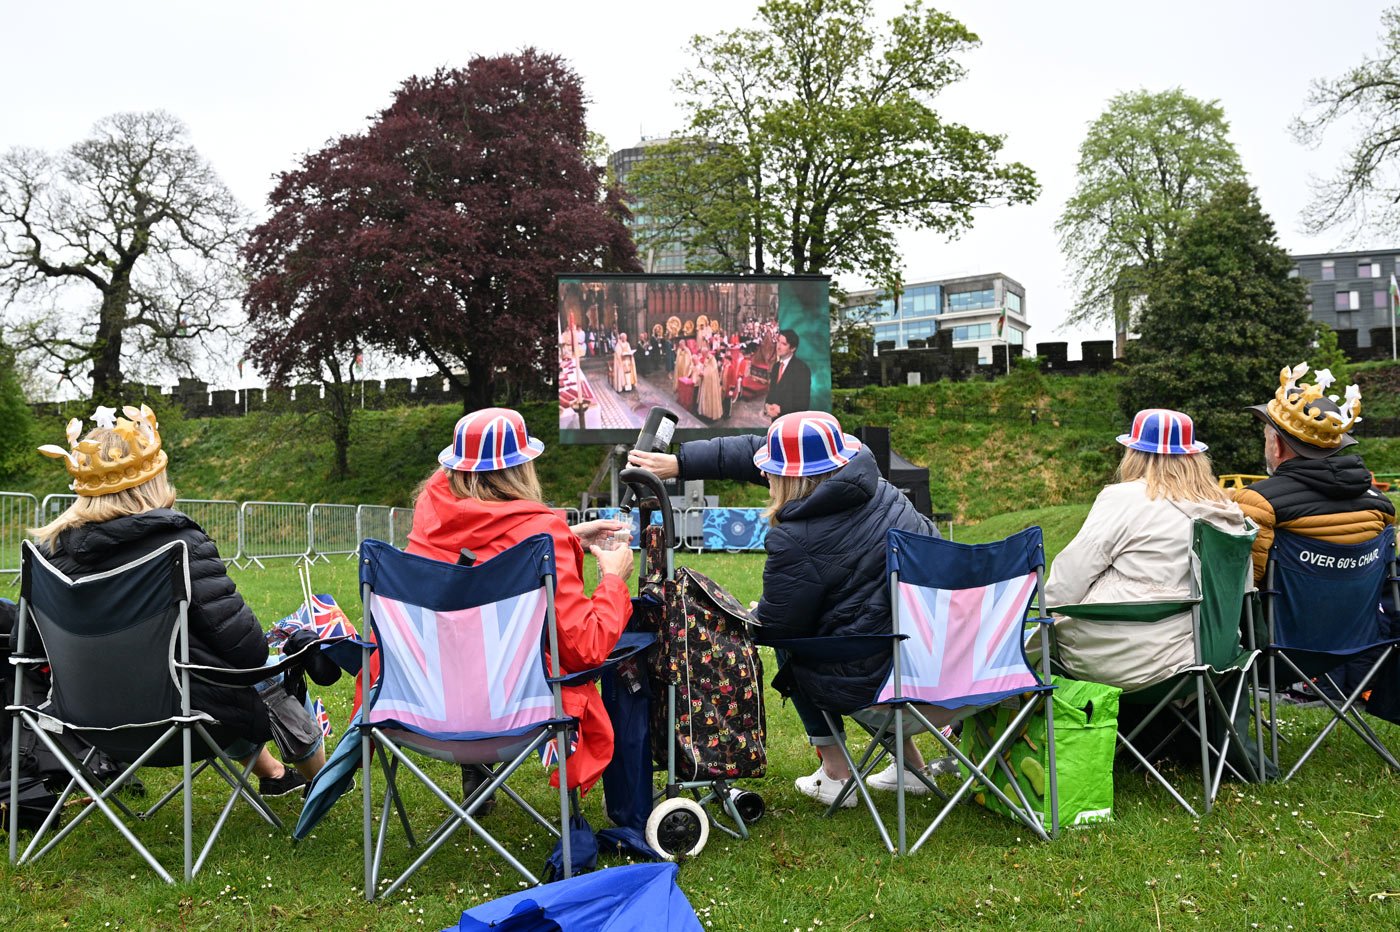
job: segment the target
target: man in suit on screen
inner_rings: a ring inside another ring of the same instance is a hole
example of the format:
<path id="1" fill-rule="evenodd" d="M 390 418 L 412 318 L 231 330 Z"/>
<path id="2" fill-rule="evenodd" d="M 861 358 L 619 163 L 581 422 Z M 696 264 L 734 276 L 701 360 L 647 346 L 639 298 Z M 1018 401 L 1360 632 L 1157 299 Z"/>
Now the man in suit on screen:
<path id="1" fill-rule="evenodd" d="M 769 377 L 769 388 L 765 401 L 765 414 L 772 420 L 784 414 L 809 410 L 811 397 L 811 374 L 809 366 L 795 356 L 800 341 L 797 333 L 791 329 L 784 329 L 779 332 L 776 345 L 777 357 L 770 370 Z"/>

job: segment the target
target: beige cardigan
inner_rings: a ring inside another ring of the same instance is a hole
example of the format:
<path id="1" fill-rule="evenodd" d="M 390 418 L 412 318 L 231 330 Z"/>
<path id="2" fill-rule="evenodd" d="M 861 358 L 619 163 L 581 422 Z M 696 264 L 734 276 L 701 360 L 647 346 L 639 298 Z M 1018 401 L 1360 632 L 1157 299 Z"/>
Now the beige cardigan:
<path id="1" fill-rule="evenodd" d="M 1110 485 L 1100 493 L 1078 534 L 1053 561 L 1044 589 L 1048 606 L 1084 603 L 1103 603 L 1189 597 L 1192 587 L 1191 520 L 1199 518 L 1228 533 L 1244 534 L 1249 526 L 1235 503 L 1172 501 L 1148 498 L 1143 480 Z M 1153 624 L 1104 624 L 1057 616 L 1055 631 L 1059 663 L 1074 677 L 1135 690 L 1162 681 L 1195 663 L 1190 614 L 1183 613 Z"/>

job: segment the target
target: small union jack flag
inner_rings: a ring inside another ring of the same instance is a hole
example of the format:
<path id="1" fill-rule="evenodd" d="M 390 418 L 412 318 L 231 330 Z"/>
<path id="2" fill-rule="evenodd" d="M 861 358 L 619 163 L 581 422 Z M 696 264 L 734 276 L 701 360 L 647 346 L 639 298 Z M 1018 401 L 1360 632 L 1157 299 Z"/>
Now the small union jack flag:
<path id="1" fill-rule="evenodd" d="M 558 745 L 557 739 L 552 739 L 540 749 L 541 764 L 546 769 L 556 764 L 558 757 L 557 751 Z M 571 734 L 569 742 L 569 755 L 571 756 L 577 751 L 579 739 L 580 729 L 577 725 Z"/>
<path id="2" fill-rule="evenodd" d="M 328 713 L 321 699 L 318 698 L 313 701 L 313 717 L 320 728 L 324 737 L 328 739 L 333 736 L 333 730 Z"/>
<path id="3" fill-rule="evenodd" d="M 268 635 L 269 644 L 278 647 L 299 630 L 308 629 L 314 630 L 318 639 L 323 639 L 358 636 L 355 627 L 330 595 L 311 595 L 310 610 L 305 602 L 293 613 L 278 621 Z"/>

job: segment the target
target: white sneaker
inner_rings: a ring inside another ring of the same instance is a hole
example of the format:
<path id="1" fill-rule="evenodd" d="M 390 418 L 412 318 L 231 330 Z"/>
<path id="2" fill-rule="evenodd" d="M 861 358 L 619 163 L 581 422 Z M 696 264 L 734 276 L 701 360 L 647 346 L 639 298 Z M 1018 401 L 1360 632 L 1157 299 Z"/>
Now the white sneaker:
<path id="1" fill-rule="evenodd" d="M 897 762 L 892 761 L 885 769 L 867 778 L 867 785 L 872 789 L 891 792 L 897 791 Z M 925 764 L 921 772 L 926 778 L 933 779 L 943 774 L 956 773 L 958 768 L 956 759 L 951 756 L 946 756 Z M 906 795 L 924 795 L 931 791 L 918 777 L 915 771 L 906 770 L 904 782 Z"/>
<path id="2" fill-rule="evenodd" d="M 849 780 L 837 780 L 827 776 L 820 764 L 816 771 L 809 776 L 796 778 L 794 785 L 799 792 L 827 806 L 833 802 L 845 787 Z M 842 808 L 851 808 L 857 805 L 858 796 L 857 792 L 850 792 L 842 802 Z"/>

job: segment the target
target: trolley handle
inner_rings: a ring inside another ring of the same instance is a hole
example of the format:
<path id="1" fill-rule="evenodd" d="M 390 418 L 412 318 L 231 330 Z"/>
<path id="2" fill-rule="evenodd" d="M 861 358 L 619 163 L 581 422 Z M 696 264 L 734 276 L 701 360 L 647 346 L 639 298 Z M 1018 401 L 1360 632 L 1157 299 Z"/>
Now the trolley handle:
<path id="1" fill-rule="evenodd" d="M 619 480 L 633 490 L 641 512 L 639 528 L 643 533 L 650 523 L 651 515 L 659 509 L 662 515 L 662 524 L 669 547 L 673 549 L 678 545 L 673 509 L 662 480 L 651 471 L 637 467 L 628 467 L 620 472 Z"/>

